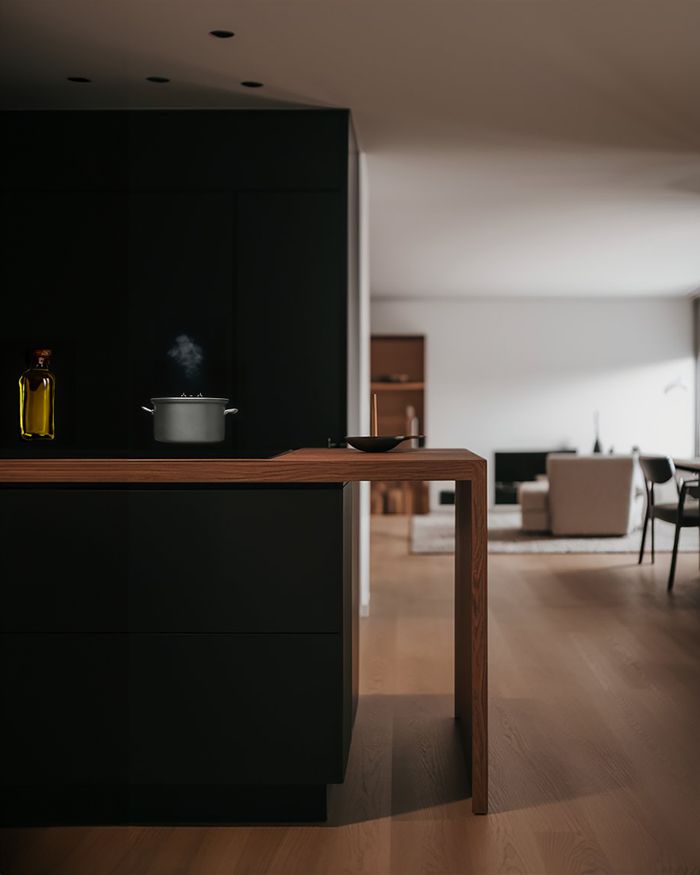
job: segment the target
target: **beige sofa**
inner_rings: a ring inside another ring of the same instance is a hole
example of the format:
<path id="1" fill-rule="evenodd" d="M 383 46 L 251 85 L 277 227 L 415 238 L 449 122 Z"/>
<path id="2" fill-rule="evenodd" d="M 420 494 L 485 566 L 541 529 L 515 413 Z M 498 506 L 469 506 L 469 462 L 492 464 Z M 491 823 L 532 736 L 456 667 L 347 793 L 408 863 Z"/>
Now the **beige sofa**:
<path id="1" fill-rule="evenodd" d="M 633 529 L 635 509 L 635 461 L 633 456 L 550 454 L 547 460 L 547 480 L 523 483 L 518 490 L 522 513 L 522 528 L 526 531 L 551 531 L 553 535 L 568 536 L 597 535 L 626 535 Z"/>

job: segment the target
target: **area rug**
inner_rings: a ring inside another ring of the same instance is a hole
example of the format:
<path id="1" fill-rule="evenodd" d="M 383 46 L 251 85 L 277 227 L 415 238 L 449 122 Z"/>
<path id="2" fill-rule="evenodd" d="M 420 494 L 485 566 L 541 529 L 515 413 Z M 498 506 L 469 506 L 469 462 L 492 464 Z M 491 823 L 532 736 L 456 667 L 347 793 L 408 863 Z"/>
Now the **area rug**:
<path id="1" fill-rule="evenodd" d="M 520 530 L 521 518 L 519 509 L 490 511 L 488 519 L 489 553 L 638 553 L 641 541 L 641 529 L 627 536 L 607 537 L 558 537 L 550 535 L 525 533 Z M 451 507 L 412 517 L 411 530 L 411 552 L 417 554 L 454 553 L 454 512 Z M 657 520 L 655 546 L 657 552 L 668 552 L 672 551 L 674 528 L 670 525 Z M 686 529 L 681 532 L 679 552 L 698 552 L 698 529 Z M 650 531 L 647 538 L 647 551 L 650 551 Z"/>

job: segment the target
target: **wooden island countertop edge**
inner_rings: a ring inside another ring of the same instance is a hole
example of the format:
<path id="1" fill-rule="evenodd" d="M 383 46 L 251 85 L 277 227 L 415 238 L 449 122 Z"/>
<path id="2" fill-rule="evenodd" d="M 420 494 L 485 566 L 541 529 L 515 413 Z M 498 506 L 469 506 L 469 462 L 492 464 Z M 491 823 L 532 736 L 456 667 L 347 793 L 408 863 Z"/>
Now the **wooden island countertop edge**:
<path id="1" fill-rule="evenodd" d="M 303 448 L 264 459 L 209 458 L 203 459 L 104 458 L 0 459 L 0 483 L 8 484 L 77 483 L 279 483 L 334 482 L 385 480 L 470 480 L 485 475 L 486 460 L 465 449 L 409 449 L 371 455 L 352 449 Z"/>

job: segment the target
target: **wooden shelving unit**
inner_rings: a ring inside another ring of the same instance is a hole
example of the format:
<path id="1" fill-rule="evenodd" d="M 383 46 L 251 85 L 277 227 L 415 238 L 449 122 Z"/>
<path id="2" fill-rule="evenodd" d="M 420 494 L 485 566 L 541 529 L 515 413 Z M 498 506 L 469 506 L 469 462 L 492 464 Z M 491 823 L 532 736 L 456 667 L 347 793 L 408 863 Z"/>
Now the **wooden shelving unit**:
<path id="1" fill-rule="evenodd" d="M 373 392 L 398 391 L 424 391 L 424 383 L 420 382 L 399 382 L 395 383 L 387 382 L 371 382 L 371 389 Z"/>
<path id="2" fill-rule="evenodd" d="M 378 395 L 378 429 L 380 434 L 411 434 L 415 422 L 419 433 L 425 434 L 425 337 L 421 335 L 373 335 L 371 339 L 371 391 Z M 429 509 L 428 485 L 420 482 L 385 481 L 372 483 L 372 513 L 427 513 Z"/>

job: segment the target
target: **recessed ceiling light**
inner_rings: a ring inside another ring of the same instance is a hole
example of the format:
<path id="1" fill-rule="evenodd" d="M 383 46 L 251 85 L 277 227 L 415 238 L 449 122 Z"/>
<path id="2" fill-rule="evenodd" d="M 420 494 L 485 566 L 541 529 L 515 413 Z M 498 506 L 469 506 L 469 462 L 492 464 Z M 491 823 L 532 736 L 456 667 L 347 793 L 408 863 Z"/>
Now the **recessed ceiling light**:
<path id="1" fill-rule="evenodd" d="M 170 82 L 169 78 L 161 76 L 149 76 L 145 79 L 150 82 L 157 83 L 161 84 Z"/>
<path id="2" fill-rule="evenodd" d="M 92 81 L 90 78 L 79 76 L 69 76 L 65 78 L 70 82 L 79 83 L 89 83 Z"/>
<path id="3" fill-rule="evenodd" d="M 209 32 L 211 36 L 216 38 L 223 39 L 227 39 L 231 38 L 235 35 L 233 31 L 218 29 L 216 29 Z"/>
<path id="4" fill-rule="evenodd" d="M 263 83 L 255 81 L 246 80 L 241 82 L 240 84 L 245 87 L 250 88 L 258 88 L 263 87 Z"/>

